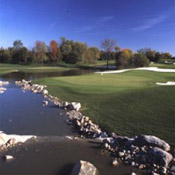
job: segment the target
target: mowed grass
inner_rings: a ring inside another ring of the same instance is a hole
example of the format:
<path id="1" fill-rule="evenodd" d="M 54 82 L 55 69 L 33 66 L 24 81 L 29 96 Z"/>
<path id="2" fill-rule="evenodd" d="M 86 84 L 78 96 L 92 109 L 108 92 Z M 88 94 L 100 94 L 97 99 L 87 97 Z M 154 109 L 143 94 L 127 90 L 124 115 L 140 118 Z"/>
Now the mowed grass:
<path id="1" fill-rule="evenodd" d="M 74 68 L 61 67 L 55 66 L 48 66 L 32 65 L 26 65 L 10 64 L 0 64 L 0 74 L 8 73 L 18 71 L 29 72 L 33 73 L 46 72 L 51 72 L 64 71 L 72 69 L 76 69 Z"/>
<path id="2" fill-rule="evenodd" d="M 150 64 L 150 67 L 155 67 L 162 68 L 171 69 L 175 69 L 175 64 L 165 64 L 157 63 L 153 63 L 155 64 Z"/>
<path id="3" fill-rule="evenodd" d="M 47 78 L 36 80 L 33 82 L 47 85 L 50 93 L 66 101 L 76 101 L 82 103 L 82 113 L 90 117 L 93 121 L 101 126 L 104 130 L 114 132 L 120 135 L 124 135 L 131 136 L 141 134 L 151 134 L 159 137 L 174 145 L 175 143 L 175 86 L 164 87 L 158 86 L 154 83 L 158 82 L 175 81 L 175 73 L 161 73 L 145 71 L 132 71 L 119 74 L 106 74 L 102 76 L 99 74 L 92 74 L 79 76 Z"/>

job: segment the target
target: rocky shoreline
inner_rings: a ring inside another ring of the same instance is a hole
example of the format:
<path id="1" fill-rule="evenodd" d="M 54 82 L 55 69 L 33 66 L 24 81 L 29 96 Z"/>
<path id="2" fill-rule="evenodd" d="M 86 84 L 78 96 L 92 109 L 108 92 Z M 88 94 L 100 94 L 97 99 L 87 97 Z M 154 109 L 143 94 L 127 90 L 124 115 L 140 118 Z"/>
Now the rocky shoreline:
<path id="1" fill-rule="evenodd" d="M 38 93 L 43 95 L 45 99 L 50 101 L 60 108 L 65 109 L 67 116 L 67 123 L 73 125 L 75 129 L 80 136 L 81 137 L 97 139 L 101 142 L 101 147 L 110 152 L 113 157 L 114 157 L 114 161 L 112 162 L 113 166 L 117 166 L 120 160 L 126 164 L 139 169 L 144 173 L 152 175 L 175 175 L 175 161 L 174 152 L 168 143 L 154 136 L 144 135 L 131 137 L 131 138 L 127 137 L 119 136 L 114 133 L 107 133 L 102 131 L 99 126 L 93 123 L 90 118 L 85 116 L 80 112 L 81 104 L 76 102 L 70 103 L 61 101 L 59 98 L 49 95 L 49 93 L 46 86 L 36 84 L 32 84 L 31 81 L 21 80 L 23 81 L 15 81 L 16 85 L 20 85 L 23 90 L 29 90 L 34 93 Z M 47 101 L 43 101 L 43 104 L 46 105 L 49 103 Z M 133 171 L 132 175 L 136 174 Z"/>
<path id="2" fill-rule="evenodd" d="M 8 89 L 3 87 L 9 84 L 9 82 L 5 81 L 0 81 L 0 94 L 2 94 Z"/>

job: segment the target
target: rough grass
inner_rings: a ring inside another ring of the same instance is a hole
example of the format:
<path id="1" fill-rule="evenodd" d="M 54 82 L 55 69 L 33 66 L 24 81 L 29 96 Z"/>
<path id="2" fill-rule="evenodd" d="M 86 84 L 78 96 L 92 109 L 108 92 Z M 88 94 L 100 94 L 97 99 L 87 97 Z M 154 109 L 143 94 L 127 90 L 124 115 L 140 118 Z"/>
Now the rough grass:
<path id="1" fill-rule="evenodd" d="M 141 134 L 153 134 L 167 141 L 172 144 L 175 144 L 175 86 L 167 87 L 161 87 L 154 84 L 157 82 L 175 81 L 175 73 L 161 73 L 145 71 L 133 71 L 131 72 L 127 72 L 120 74 L 111 74 L 105 75 L 93 74 L 80 76 L 66 77 L 59 77 L 34 80 L 38 83 L 47 85 L 50 93 L 55 96 L 67 101 L 80 101 L 83 107 L 82 112 L 87 115 L 95 122 L 99 124 L 104 130 L 113 131 L 120 135 L 125 135 L 129 136 Z"/>

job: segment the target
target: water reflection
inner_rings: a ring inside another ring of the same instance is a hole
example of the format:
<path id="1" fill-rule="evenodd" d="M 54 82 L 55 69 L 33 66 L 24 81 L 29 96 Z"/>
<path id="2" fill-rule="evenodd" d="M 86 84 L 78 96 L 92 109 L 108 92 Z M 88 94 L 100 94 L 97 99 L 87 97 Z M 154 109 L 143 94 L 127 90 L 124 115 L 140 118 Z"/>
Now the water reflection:
<path id="1" fill-rule="evenodd" d="M 34 72 L 36 73 L 29 72 L 31 73 L 27 72 L 20 71 L 18 72 L 14 72 L 6 74 L 1 75 L 1 78 L 4 80 L 13 81 L 20 80 L 24 79 L 29 80 L 41 78 L 53 77 L 62 76 L 70 76 L 81 75 L 93 72 L 92 70 L 76 69 L 74 70 L 63 71 L 55 72 Z"/>

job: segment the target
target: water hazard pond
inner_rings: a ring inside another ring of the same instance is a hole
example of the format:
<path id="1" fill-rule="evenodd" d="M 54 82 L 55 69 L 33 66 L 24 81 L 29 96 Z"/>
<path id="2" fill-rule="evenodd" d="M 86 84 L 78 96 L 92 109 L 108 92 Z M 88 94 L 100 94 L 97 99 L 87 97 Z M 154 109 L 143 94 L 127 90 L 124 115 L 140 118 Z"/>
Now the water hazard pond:
<path id="1" fill-rule="evenodd" d="M 130 168 L 120 165 L 114 168 L 111 164 L 112 159 L 109 155 L 102 154 L 101 150 L 96 148 L 98 145 L 88 140 L 79 139 L 77 140 L 70 140 L 64 137 L 75 135 L 71 126 L 67 125 L 65 116 L 63 111 L 62 111 L 51 103 L 47 106 L 43 106 L 42 102 L 44 99 L 40 94 L 34 94 L 29 91 L 24 91 L 14 84 L 14 80 L 20 80 L 24 78 L 28 80 L 30 79 L 51 76 L 56 76 L 70 75 L 66 73 L 58 74 L 53 73 L 45 74 L 40 73 L 36 74 L 22 73 L 18 72 L 1 76 L 0 79 L 11 82 L 7 87 L 7 91 L 3 94 L 0 94 L 0 130 L 8 134 L 31 135 L 35 135 L 40 136 L 38 141 L 32 141 L 7 150 L 4 154 L 9 154 L 15 157 L 14 161 L 6 163 L 1 159 L 0 164 L 0 174 L 5 175 L 41 175 L 39 174 L 48 175 L 69 175 L 75 163 L 76 163 L 80 160 L 88 161 L 94 164 L 100 172 L 100 175 L 112 175 L 116 174 L 121 175 L 130 175 L 132 171 Z M 85 72 L 72 72 L 72 75 L 79 75 Z"/>

